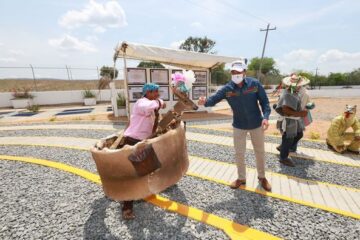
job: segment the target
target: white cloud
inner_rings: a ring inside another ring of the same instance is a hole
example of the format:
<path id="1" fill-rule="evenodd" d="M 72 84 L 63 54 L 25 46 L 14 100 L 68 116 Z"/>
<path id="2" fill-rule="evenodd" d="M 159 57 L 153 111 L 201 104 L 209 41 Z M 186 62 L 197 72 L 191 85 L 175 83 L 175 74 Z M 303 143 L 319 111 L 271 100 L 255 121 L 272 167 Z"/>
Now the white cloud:
<path id="1" fill-rule="evenodd" d="M 339 50 L 340 49 L 330 49 L 324 53 L 319 56 L 318 61 L 319 68 L 323 71 L 330 72 L 342 72 L 351 71 L 356 68 L 360 68 L 360 52 L 355 52 L 351 53 Z"/>
<path id="2" fill-rule="evenodd" d="M 1 41 L 0 43 L 0 47 L 4 45 Z"/>
<path id="3" fill-rule="evenodd" d="M 9 52 L 11 55 L 16 56 L 25 56 L 25 55 L 24 51 L 20 50 L 10 49 Z"/>
<path id="4" fill-rule="evenodd" d="M 170 45 L 171 48 L 175 49 L 179 49 L 180 45 L 186 41 L 184 40 L 180 40 L 178 41 L 172 42 Z"/>
<path id="5" fill-rule="evenodd" d="M 7 63 L 11 62 L 15 62 L 18 61 L 14 58 L 12 57 L 9 57 L 5 58 L 0 58 L 0 62 L 4 62 Z"/>
<path id="6" fill-rule="evenodd" d="M 97 33 L 102 33 L 106 32 L 106 28 L 100 26 L 96 26 L 95 28 L 94 26 L 94 32 Z"/>
<path id="7" fill-rule="evenodd" d="M 66 35 L 62 37 L 57 39 L 49 39 L 48 43 L 52 46 L 59 49 L 64 50 L 73 50 L 85 52 L 96 52 L 97 50 L 91 43 L 77 39 L 78 38 L 68 35 Z"/>
<path id="8" fill-rule="evenodd" d="M 202 23 L 198 22 L 194 22 L 190 24 L 191 27 L 198 28 L 202 28 L 203 27 Z"/>
<path id="9" fill-rule="evenodd" d="M 320 69 L 321 74 L 327 74 L 331 72 L 348 72 L 360 67 L 360 52 L 355 52 L 351 53 L 339 50 L 340 49 L 331 49 L 326 51 L 322 53 L 318 53 L 316 50 L 297 49 L 283 55 L 282 57 L 275 59 L 277 66 L 283 74 L 287 74 L 295 70 L 302 70 L 312 72 L 314 72 L 317 67 Z"/>
<path id="10" fill-rule="evenodd" d="M 311 61 L 315 59 L 317 54 L 316 51 L 317 50 L 298 49 L 296 50 L 294 50 L 284 55 L 283 59 L 290 61 Z"/>
<path id="11" fill-rule="evenodd" d="M 98 41 L 98 37 L 94 35 L 90 35 L 85 38 L 85 39 L 90 42 L 93 42 Z"/>
<path id="12" fill-rule="evenodd" d="M 71 29 L 83 26 L 88 26 L 93 28 L 97 31 L 103 32 L 105 28 L 112 28 L 123 27 L 127 25 L 125 13 L 123 9 L 118 2 L 114 0 L 103 3 L 98 3 L 94 0 L 90 0 L 83 9 L 79 10 L 70 10 L 64 15 L 60 18 L 59 23 L 63 27 Z"/>

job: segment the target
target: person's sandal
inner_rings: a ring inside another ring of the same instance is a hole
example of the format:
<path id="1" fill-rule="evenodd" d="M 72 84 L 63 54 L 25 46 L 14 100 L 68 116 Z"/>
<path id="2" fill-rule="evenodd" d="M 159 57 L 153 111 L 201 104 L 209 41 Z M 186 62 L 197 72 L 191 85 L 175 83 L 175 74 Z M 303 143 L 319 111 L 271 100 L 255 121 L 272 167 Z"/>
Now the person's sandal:
<path id="1" fill-rule="evenodd" d="M 128 208 L 129 209 L 123 209 L 122 212 L 122 218 L 125 220 L 131 220 L 135 218 L 135 216 L 133 212 L 133 210 Z"/>
<path id="2" fill-rule="evenodd" d="M 287 158 L 286 159 L 280 160 L 280 164 L 281 163 L 285 165 L 291 167 L 295 167 L 295 165 L 293 161 L 291 159 Z"/>
<path id="3" fill-rule="evenodd" d="M 230 184 L 230 188 L 235 189 L 239 188 L 241 185 L 246 185 L 246 180 L 242 180 L 238 179 L 236 180 Z"/>
<path id="4" fill-rule="evenodd" d="M 266 178 L 258 178 L 260 184 L 264 190 L 270 192 L 271 190 L 271 186 L 269 182 L 268 182 Z"/>

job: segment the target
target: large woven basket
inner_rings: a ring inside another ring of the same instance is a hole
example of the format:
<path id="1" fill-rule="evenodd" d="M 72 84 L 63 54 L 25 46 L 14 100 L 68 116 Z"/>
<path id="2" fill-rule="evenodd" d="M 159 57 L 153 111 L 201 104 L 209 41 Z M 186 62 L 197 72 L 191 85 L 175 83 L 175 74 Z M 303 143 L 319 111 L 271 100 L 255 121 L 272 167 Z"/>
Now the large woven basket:
<path id="1" fill-rule="evenodd" d="M 107 148 L 100 150 L 94 147 L 90 149 L 102 182 L 103 189 L 106 196 L 114 200 L 133 200 L 142 199 L 154 194 L 158 193 L 177 183 L 186 172 L 189 165 L 187 150 L 184 124 L 182 122 L 177 128 L 169 131 L 158 137 L 140 142 L 134 146 L 127 145 L 120 149 L 112 150 Z M 136 171 L 133 165 L 128 158 L 137 148 L 145 144 L 151 144 L 161 165 L 160 168 L 144 176 L 139 176 Z"/>

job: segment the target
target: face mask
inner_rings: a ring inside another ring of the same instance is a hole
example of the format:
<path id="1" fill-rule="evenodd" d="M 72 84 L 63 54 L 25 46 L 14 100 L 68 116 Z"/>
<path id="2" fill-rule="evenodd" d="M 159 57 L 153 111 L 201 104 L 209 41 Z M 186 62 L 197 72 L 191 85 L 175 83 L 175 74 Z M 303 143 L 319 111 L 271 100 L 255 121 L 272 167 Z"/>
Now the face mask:
<path id="1" fill-rule="evenodd" d="M 244 78 L 244 74 L 233 74 L 231 80 L 236 84 L 240 84 L 242 82 Z"/>

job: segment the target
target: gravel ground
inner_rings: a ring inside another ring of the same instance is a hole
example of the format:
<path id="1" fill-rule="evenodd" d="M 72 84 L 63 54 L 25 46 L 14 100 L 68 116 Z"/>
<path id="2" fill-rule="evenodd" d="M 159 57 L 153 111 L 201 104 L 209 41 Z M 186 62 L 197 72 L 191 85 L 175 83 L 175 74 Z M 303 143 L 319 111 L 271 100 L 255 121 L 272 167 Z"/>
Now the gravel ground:
<path id="1" fill-rule="evenodd" d="M 233 133 L 231 132 L 216 130 L 207 129 L 195 128 L 189 128 L 188 131 L 193 132 L 205 134 L 217 135 L 220 136 L 233 137 Z M 303 147 L 319 149 L 325 150 L 329 150 L 326 144 L 326 143 L 308 141 L 304 140 L 300 140 L 300 141 L 297 146 Z M 265 142 L 281 144 L 281 137 L 265 136 Z M 247 139 L 247 140 L 251 140 L 250 136 L 248 134 Z"/>
<path id="2" fill-rule="evenodd" d="M 134 208 L 138 220 L 130 221 L 123 221 L 120 216 L 120 204 L 109 200 L 103 196 L 100 186 L 74 175 L 57 170 L 24 163 L 1 161 L 0 168 L 0 175 L 2 180 L 0 186 L 1 197 L 0 206 L 0 239 L 124 239 L 227 239 L 226 235 L 221 231 L 186 218 L 174 213 L 170 213 L 143 201 L 136 202 Z M 184 199 L 184 195 L 180 190 L 177 195 Z"/>
<path id="3" fill-rule="evenodd" d="M 29 136 L 27 137 L 36 136 L 42 136 L 55 137 L 53 136 L 62 137 L 71 137 L 86 138 L 90 138 L 99 139 L 115 133 L 117 132 L 113 130 L 94 130 L 88 131 L 90 130 L 74 129 L 60 129 L 62 130 L 56 129 L 35 129 L 33 130 L 12 130 L 0 131 L 0 137 L 24 137 Z"/>
<path id="4" fill-rule="evenodd" d="M 285 239 L 344 239 L 348 240 L 355 239 L 359 239 L 360 231 L 360 221 L 321 210 L 292 203 L 271 198 L 267 198 L 261 195 L 245 191 L 237 190 L 233 190 L 226 186 L 207 181 L 200 180 L 196 178 L 185 176 L 176 186 L 168 189 L 162 194 L 180 202 L 185 202 L 190 205 L 229 219 L 241 224 L 248 225 L 253 228 L 266 232 Z M 178 192 L 185 193 L 185 196 L 178 194 Z"/>
<path id="5" fill-rule="evenodd" d="M 278 155 L 266 153 L 266 169 L 273 172 L 276 172 L 301 178 L 331 183 L 346 186 L 357 188 L 360 188 L 360 168 L 351 167 L 342 165 L 332 164 L 324 162 L 307 160 L 296 158 L 292 158 L 297 166 L 295 167 L 288 167 L 280 164 Z M 224 146 L 213 144 L 201 143 L 193 141 L 188 141 L 188 154 L 220 161 L 234 163 L 235 152 L 233 147 Z M 245 156 L 247 166 L 255 168 L 255 156 L 253 150 L 247 150 Z"/>

